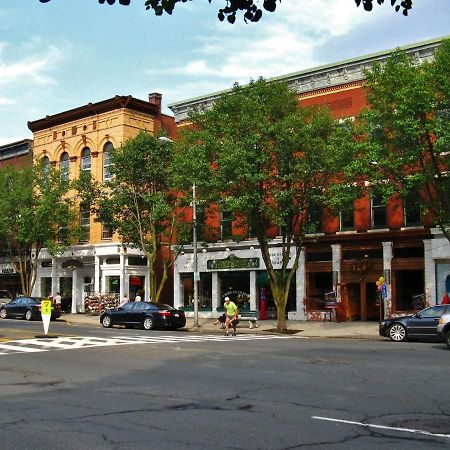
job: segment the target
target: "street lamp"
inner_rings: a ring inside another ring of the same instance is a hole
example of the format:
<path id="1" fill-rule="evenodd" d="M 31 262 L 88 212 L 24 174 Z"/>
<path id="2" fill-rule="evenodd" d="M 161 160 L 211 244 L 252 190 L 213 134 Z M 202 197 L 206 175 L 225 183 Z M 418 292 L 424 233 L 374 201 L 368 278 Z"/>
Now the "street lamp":
<path id="1" fill-rule="evenodd" d="M 199 319 L 198 315 L 199 311 L 198 304 L 199 304 L 198 293 L 198 283 L 200 280 L 200 274 L 198 271 L 197 241 L 197 234 L 196 211 L 196 188 L 195 183 L 193 183 L 192 190 L 192 207 L 193 235 L 193 278 L 194 286 L 193 284 L 194 292 L 194 327 L 198 328 L 199 324 Z M 158 140 L 164 143 L 173 143 L 173 140 L 169 138 L 164 136 L 159 136 Z"/>

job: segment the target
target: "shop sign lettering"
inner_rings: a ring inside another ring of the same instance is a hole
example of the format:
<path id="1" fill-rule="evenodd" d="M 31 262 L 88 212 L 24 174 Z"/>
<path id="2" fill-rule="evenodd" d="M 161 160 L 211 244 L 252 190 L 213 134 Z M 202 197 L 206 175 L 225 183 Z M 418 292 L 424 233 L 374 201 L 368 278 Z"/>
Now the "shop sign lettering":
<path id="1" fill-rule="evenodd" d="M 230 257 L 224 259 L 218 260 L 207 260 L 207 270 L 218 270 L 241 269 L 256 269 L 260 267 L 260 258 L 239 258 L 233 255 L 228 256 Z"/>

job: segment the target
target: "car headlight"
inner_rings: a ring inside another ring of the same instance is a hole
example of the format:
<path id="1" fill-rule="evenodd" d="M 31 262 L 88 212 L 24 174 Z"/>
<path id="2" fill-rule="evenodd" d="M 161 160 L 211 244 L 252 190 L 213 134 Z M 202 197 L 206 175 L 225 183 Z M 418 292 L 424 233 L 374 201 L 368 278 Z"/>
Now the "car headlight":
<path id="1" fill-rule="evenodd" d="M 385 322 L 383 321 L 384 322 L 380 322 L 380 326 L 382 327 L 385 326 Z"/>
<path id="2" fill-rule="evenodd" d="M 442 317 L 440 317 L 439 322 L 439 324 L 444 324 L 445 323 L 445 319 Z"/>

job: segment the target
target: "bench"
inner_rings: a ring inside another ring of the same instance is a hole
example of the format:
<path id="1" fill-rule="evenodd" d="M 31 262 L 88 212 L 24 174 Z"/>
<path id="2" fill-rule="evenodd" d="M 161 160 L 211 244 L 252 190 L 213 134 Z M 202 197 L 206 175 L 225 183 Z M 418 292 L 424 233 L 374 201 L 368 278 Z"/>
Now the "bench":
<path id="1" fill-rule="evenodd" d="M 258 312 L 256 311 L 243 311 L 239 313 L 238 318 L 241 321 L 248 321 L 249 323 L 249 328 L 252 329 L 253 327 L 257 328 L 258 326 Z"/>

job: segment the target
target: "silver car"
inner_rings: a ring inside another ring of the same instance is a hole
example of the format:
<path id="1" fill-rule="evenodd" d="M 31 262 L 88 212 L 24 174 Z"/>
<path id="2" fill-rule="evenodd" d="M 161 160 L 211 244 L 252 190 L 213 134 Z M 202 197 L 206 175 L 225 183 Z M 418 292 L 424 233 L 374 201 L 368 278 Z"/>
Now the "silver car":
<path id="1" fill-rule="evenodd" d="M 437 329 L 437 333 L 440 338 L 442 338 L 449 348 L 450 348 L 450 314 L 446 314 L 440 317 Z"/>
<path id="2" fill-rule="evenodd" d="M 0 290 L 0 306 L 5 305 L 3 304 L 9 303 L 12 299 L 12 297 L 8 290 Z"/>

